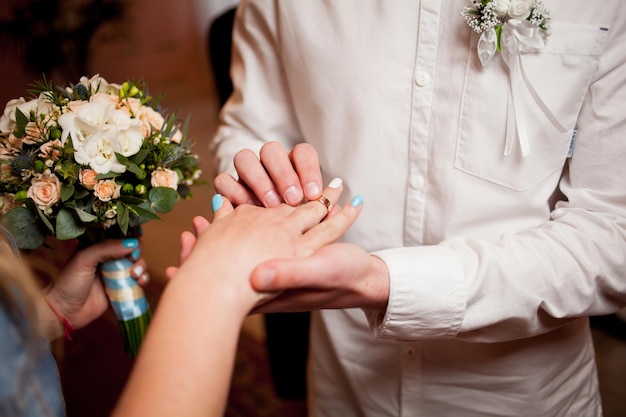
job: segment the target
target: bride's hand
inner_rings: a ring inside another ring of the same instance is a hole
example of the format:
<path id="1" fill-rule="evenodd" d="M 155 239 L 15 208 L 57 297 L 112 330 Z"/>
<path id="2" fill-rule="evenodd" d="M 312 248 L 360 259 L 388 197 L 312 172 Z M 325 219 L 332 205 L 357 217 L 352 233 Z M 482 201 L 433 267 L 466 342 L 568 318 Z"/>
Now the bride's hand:
<path id="1" fill-rule="evenodd" d="M 185 232 L 181 238 L 181 266 L 177 269 L 168 268 L 168 276 L 193 281 L 195 285 L 220 286 L 223 291 L 245 296 L 243 304 L 248 311 L 257 301 L 269 295 L 260 295 L 250 287 L 249 276 L 254 267 L 264 261 L 277 258 L 287 259 L 307 257 L 322 247 L 332 242 L 342 235 L 356 219 L 362 208 L 362 204 L 350 205 L 342 208 L 335 206 L 343 189 L 340 181 L 333 181 L 330 186 L 325 188 L 323 194 L 330 205 L 330 211 L 325 205 L 323 199 L 310 201 L 296 208 L 283 204 L 273 208 L 262 208 L 250 205 L 241 205 L 235 209 L 227 198 L 217 197 L 214 201 L 215 216 L 212 223 L 200 218 L 194 219 L 195 233 Z"/>

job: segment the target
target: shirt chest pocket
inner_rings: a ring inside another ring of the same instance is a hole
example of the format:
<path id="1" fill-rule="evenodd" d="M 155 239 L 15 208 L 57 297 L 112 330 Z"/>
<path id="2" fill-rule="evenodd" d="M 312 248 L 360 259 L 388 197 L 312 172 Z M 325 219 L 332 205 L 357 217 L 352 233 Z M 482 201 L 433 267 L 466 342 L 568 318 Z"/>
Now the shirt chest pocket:
<path id="1" fill-rule="evenodd" d="M 475 53 L 469 62 L 464 85 L 463 98 L 455 157 L 455 168 L 469 174 L 513 190 L 522 191 L 530 189 L 553 174 L 559 175 L 567 156 L 573 131 L 581 106 L 593 77 L 609 30 L 594 26 L 567 24 L 552 24 L 552 34 L 542 52 L 524 54 L 522 58 L 524 70 L 535 91 L 558 120 L 568 131 L 562 134 L 550 123 L 525 86 L 519 92 L 523 98 L 525 118 L 517 123 L 524 123 L 531 152 L 523 157 L 516 134 L 511 153 L 505 156 L 505 148 L 508 112 L 512 111 L 509 96 L 509 71 L 499 54 L 483 69 Z"/>

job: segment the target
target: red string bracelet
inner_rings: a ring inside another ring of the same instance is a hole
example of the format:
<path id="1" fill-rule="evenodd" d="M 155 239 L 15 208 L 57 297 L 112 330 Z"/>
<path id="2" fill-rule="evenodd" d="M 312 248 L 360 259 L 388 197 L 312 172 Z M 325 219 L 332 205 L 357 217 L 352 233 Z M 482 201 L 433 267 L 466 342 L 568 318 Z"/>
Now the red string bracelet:
<path id="1" fill-rule="evenodd" d="M 73 341 L 71 334 L 74 332 L 74 329 L 66 318 L 63 317 L 53 306 L 48 299 L 44 295 L 44 298 L 46 302 L 54 314 L 59 320 L 63 326 L 65 338 L 70 341 Z"/>

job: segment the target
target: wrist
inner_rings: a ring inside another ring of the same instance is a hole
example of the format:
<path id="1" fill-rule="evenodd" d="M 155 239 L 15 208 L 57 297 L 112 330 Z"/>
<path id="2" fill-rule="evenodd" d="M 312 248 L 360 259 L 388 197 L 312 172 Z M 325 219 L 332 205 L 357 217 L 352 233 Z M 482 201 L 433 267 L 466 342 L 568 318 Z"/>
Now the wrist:
<path id="1" fill-rule="evenodd" d="M 367 287 L 368 293 L 367 298 L 370 300 L 370 304 L 367 308 L 379 310 L 384 312 L 387 308 L 388 303 L 390 282 L 389 271 L 386 263 L 378 256 L 370 254 L 369 270 L 368 274 L 369 278 L 369 284 Z"/>
<path id="2" fill-rule="evenodd" d="M 248 280 L 243 281 L 237 278 L 237 274 L 234 270 L 227 268 L 222 273 L 217 267 L 207 270 L 199 265 L 195 266 L 188 263 L 180 268 L 176 275 L 168 284 L 171 292 L 177 294 L 176 297 L 198 301 L 198 307 L 214 310 L 218 306 L 228 311 L 231 317 L 235 316 L 243 320 L 250 311 L 258 299 L 257 295 L 250 285 Z"/>
<path id="3" fill-rule="evenodd" d="M 60 305 L 50 291 L 46 291 L 43 295 L 43 303 L 39 303 L 40 307 L 39 306 L 40 327 L 42 334 L 50 340 L 53 340 L 63 336 L 68 340 L 72 341 L 72 334 L 74 330 L 73 326 L 67 318 L 62 312 Z"/>

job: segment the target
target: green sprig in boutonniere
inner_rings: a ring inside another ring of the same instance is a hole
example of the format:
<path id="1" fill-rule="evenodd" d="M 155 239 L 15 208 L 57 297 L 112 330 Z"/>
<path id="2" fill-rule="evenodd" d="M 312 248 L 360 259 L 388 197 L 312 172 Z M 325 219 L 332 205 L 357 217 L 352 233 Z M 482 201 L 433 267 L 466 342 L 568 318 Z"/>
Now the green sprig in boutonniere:
<path id="1" fill-rule="evenodd" d="M 481 34 L 478 45 L 479 59 L 484 66 L 492 59 L 496 52 L 514 46 L 512 43 L 519 43 L 520 51 L 527 52 L 533 49 L 539 49 L 543 47 L 546 39 L 550 34 L 550 27 L 551 15 L 541 0 L 472 0 L 473 7 L 466 7 L 462 13 L 469 26 L 476 32 Z M 508 39 L 513 35 L 515 39 Z"/>

